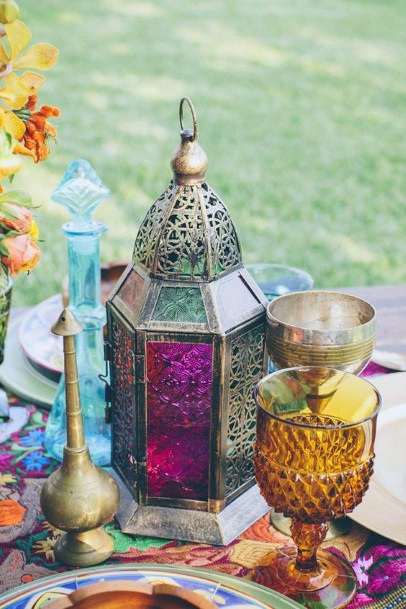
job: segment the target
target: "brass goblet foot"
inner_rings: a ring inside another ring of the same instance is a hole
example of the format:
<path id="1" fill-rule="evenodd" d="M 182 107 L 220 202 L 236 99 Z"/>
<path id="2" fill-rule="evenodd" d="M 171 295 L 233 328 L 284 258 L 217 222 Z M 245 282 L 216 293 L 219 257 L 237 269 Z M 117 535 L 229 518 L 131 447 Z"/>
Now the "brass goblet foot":
<path id="1" fill-rule="evenodd" d="M 54 551 L 56 558 L 62 562 L 75 566 L 86 567 L 98 564 L 108 559 L 114 550 L 114 543 L 112 538 L 101 528 L 98 528 L 79 533 L 67 532 L 60 537 L 55 545 Z"/>
<path id="2" fill-rule="evenodd" d="M 350 528 L 352 522 L 347 518 L 342 518 L 328 522 L 328 530 L 324 541 L 329 541 L 339 536 L 346 534 Z M 290 528 L 291 524 L 291 519 L 283 515 L 282 513 L 273 511 L 270 518 L 274 528 L 286 535 L 291 536 Z"/>

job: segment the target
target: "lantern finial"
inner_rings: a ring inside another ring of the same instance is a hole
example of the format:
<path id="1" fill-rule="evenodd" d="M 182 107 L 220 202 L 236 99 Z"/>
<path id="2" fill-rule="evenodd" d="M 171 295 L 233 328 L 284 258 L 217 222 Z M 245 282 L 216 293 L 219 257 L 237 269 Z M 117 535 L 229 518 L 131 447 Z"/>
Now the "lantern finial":
<path id="1" fill-rule="evenodd" d="M 181 138 L 181 142 L 171 161 L 171 166 L 174 172 L 174 179 L 177 184 L 186 185 L 194 185 L 203 183 L 205 180 L 205 173 L 208 163 L 207 155 L 198 143 L 198 128 L 196 115 L 193 104 L 188 97 L 183 97 L 180 103 L 179 110 L 179 115 L 181 130 L 180 134 Z M 183 105 L 185 100 L 189 106 L 192 115 L 193 123 L 193 129 L 184 129 L 183 118 Z"/>

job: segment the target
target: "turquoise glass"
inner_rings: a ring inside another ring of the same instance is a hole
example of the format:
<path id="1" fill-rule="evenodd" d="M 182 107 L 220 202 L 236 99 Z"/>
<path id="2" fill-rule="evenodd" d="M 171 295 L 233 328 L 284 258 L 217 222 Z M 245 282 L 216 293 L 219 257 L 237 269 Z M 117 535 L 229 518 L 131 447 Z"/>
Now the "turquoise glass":
<path id="1" fill-rule="evenodd" d="M 69 306 L 85 330 L 75 337 L 79 378 L 79 388 L 84 424 L 85 436 L 93 461 L 98 465 L 109 465 L 111 456 L 111 438 L 110 425 L 105 423 L 105 406 L 104 383 L 98 376 L 106 374 L 103 351 L 103 327 L 106 321 L 105 309 L 101 303 L 100 282 L 100 237 L 107 230 L 106 226 L 92 219 L 92 213 L 110 194 L 88 162 L 84 160 L 76 160 L 70 164 L 59 185 L 52 195 L 53 201 L 66 207 L 71 214 L 71 221 L 65 224 L 62 229 L 67 238 L 68 246 Z M 45 444 L 49 453 L 61 461 L 66 440 L 65 390 L 65 378 L 62 374 L 47 424 L 45 436 Z"/>
<path id="2" fill-rule="evenodd" d="M 207 323 L 207 318 L 200 290 L 199 288 L 181 287 L 163 287 L 160 292 L 158 300 L 152 318 L 155 321 L 183 322 L 192 323 Z"/>

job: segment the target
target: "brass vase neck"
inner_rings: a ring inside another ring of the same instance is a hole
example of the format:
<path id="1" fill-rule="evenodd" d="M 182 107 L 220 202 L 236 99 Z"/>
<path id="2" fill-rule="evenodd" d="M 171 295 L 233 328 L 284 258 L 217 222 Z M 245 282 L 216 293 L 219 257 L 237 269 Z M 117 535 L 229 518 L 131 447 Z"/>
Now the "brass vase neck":
<path id="1" fill-rule="evenodd" d="M 65 384 L 66 400 L 67 434 L 67 448 L 80 449 L 85 447 L 82 413 L 79 394 L 78 377 L 74 336 L 67 336 L 63 337 L 64 357 Z"/>
<path id="2" fill-rule="evenodd" d="M 177 184 L 184 185 L 199 185 L 205 181 L 205 174 L 208 164 L 208 159 L 205 152 L 198 143 L 198 126 L 195 111 L 192 103 L 189 98 L 185 97 L 180 101 L 179 114 L 181 130 L 180 134 L 181 142 L 178 148 L 171 159 L 171 164 L 174 174 L 174 179 Z M 193 121 L 193 129 L 185 129 L 183 121 L 183 106 L 185 102 L 189 105 Z"/>
<path id="3" fill-rule="evenodd" d="M 63 336 L 64 364 L 65 382 L 67 429 L 67 442 L 66 447 L 69 449 L 81 450 L 86 448 L 83 425 L 82 413 L 80 401 L 75 342 L 75 335 L 82 331 L 82 327 L 69 309 L 64 309 L 56 323 L 52 328 L 53 333 L 57 335 Z"/>

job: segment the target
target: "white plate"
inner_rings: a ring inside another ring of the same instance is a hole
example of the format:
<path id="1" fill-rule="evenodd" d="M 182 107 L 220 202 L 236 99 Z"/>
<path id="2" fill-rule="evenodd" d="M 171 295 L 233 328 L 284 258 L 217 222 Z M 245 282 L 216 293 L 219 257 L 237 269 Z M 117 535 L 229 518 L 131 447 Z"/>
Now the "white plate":
<path id="1" fill-rule="evenodd" d="M 406 353 L 387 351 L 375 349 L 372 356 L 372 361 L 377 364 L 393 370 L 406 371 Z"/>
<path id="2" fill-rule="evenodd" d="M 51 327 L 58 317 L 63 307 L 62 302 L 62 298 L 60 294 L 56 294 L 40 303 L 29 311 L 21 323 L 19 333 L 20 344 L 23 351 L 32 365 L 42 374 L 57 383 L 63 370 L 63 353 L 62 338 L 54 335 L 51 331 Z"/>
<path id="3" fill-rule="evenodd" d="M 22 352 L 19 342 L 19 330 L 22 320 L 19 318 L 9 322 L 6 341 L 4 362 L 0 367 L 0 382 L 6 389 L 15 395 L 33 403 L 48 407 L 52 406 L 57 388 L 57 384 L 40 375 L 32 368 Z"/>
<path id="4" fill-rule="evenodd" d="M 369 488 L 364 497 L 361 504 L 349 515 L 355 521 L 373 531 L 399 543 L 406 545 L 406 452 L 405 448 L 406 438 L 406 372 L 400 372 L 371 378 L 370 380 L 382 395 L 382 407 L 378 417 L 377 433 L 375 444 L 376 456 L 373 475 L 371 479 Z"/>

